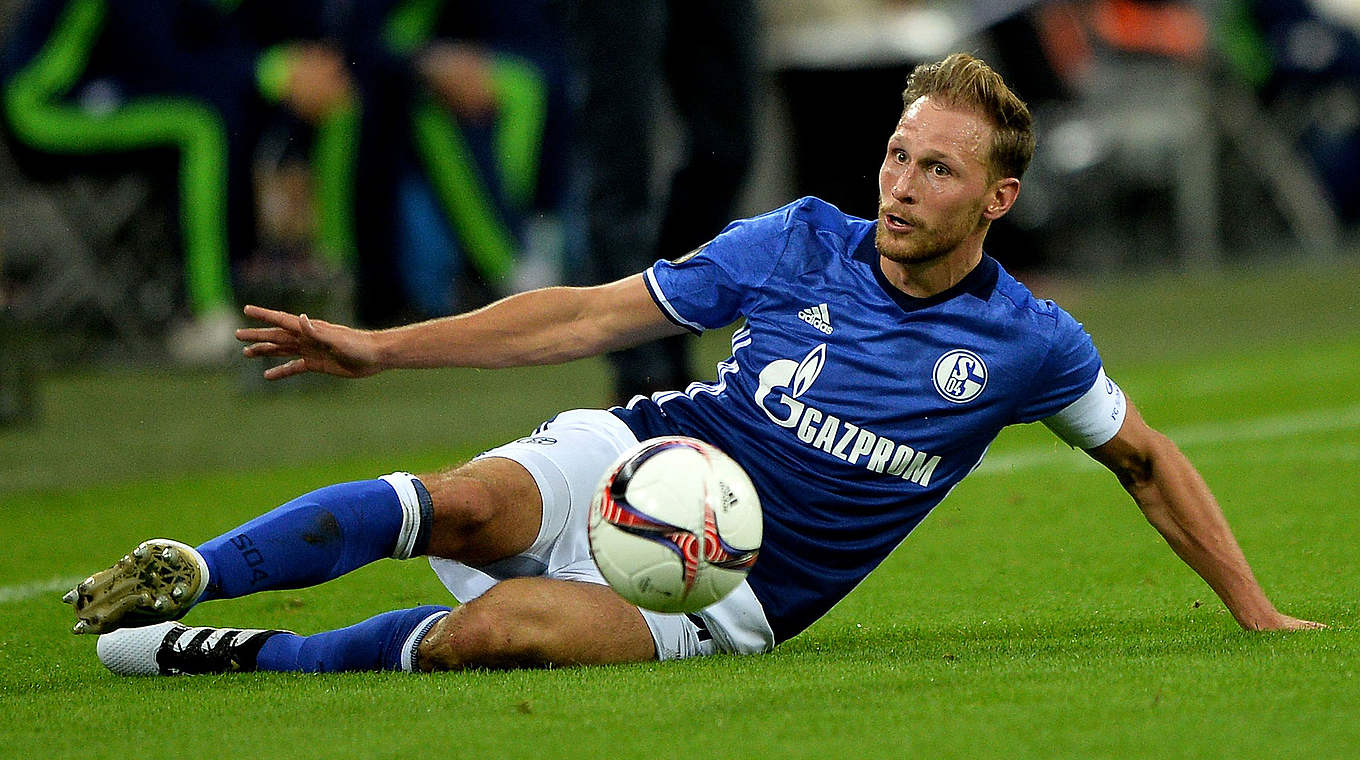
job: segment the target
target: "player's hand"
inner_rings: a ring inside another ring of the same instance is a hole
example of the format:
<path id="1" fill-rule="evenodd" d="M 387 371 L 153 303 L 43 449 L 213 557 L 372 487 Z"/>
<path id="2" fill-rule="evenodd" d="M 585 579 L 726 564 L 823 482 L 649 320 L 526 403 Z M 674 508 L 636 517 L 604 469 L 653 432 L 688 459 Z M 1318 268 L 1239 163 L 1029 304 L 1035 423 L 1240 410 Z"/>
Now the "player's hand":
<path id="1" fill-rule="evenodd" d="M 358 378 L 370 376 L 382 370 L 372 332 L 312 319 L 305 314 L 295 315 L 285 312 L 249 305 L 244 308 L 246 317 L 268 323 L 270 327 L 237 329 L 236 339 L 249 344 L 242 350 L 245 357 L 292 357 L 286 364 L 268 368 L 263 374 L 267 380 L 276 380 L 308 372 L 316 372 L 347 378 Z"/>

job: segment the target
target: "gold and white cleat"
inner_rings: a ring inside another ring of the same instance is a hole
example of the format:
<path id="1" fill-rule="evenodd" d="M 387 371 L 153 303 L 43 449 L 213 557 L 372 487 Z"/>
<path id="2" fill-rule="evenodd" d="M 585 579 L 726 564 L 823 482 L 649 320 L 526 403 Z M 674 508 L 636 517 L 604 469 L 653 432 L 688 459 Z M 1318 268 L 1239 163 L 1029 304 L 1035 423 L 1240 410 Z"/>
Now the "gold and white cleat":
<path id="1" fill-rule="evenodd" d="M 208 569 L 205 561 L 193 547 L 168 539 L 151 539 L 140 544 L 111 567 L 87 578 L 63 596 L 63 602 L 73 605 L 78 620 L 72 630 L 74 634 L 103 633 L 126 627 L 140 626 L 179 619 L 198 601 L 208 584 Z"/>

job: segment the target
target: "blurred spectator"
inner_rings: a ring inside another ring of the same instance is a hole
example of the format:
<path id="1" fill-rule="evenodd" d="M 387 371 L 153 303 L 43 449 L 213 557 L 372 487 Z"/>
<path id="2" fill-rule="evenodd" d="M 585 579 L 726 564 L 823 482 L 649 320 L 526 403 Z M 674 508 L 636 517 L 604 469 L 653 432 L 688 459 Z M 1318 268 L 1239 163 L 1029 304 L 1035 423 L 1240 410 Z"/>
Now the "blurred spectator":
<path id="1" fill-rule="evenodd" d="M 548 0 L 457 3 L 438 0 L 382 1 L 340 5 L 340 38 L 358 85 L 362 111 L 354 144 L 353 231 L 358 258 L 360 320 L 373 325 L 406 320 L 408 307 L 419 317 L 432 317 L 467 308 L 464 297 L 478 298 L 510 291 L 522 246 L 525 217 L 554 212 L 559 207 L 565 163 L 565 75 L 563 57 Z"/>
<path id="2" fill-rule="evenodd" d="M 1027 180 L 1029 199 L 1008 220 L 1029 249 L 1045 252 L 1035 262 L 1104 268 L 1135 260 L 1141 265 L 1166 260 L 1211 264 L 1220 258 L 1217 157 L 1220 139 L 1210 116 L 1209 22 L 1193 0 L 1048 0 L 1024 15 L 1007 19 L 990 31 L 1004 71 L 1018 71 L 1016 88 L 1029 100 L 1045 138 Z"/>
<path id="3" fill-rule="evenodd" d="M 342 277 L 316 277 L 346 271 L 356 278 L 359 318 L 370 324 L 461 309 L 456 288 L 475 280 L 484 286 L 475 297 L 506 291 L 517 264 L 524 215 L 557 208 L 564 169 L 539 170 L 540 163 L 565 165 L 565 93 L 561 47 L 554 37 L 546 0 L 464 3 L 422 0 L 364 2 L 231 0 L 125 0 L 29 0 L 10 35 L 0 64 L 6 132 L 26 171 L 80 173 L 92 156 L 123 155 L 138 169 L 162 152 L 174 155 L 178 191 L 177 214 L 184 259 L 184 299 L 193 318 L 169 336 L 168 349 L 181 362 L 215 359 L 235 351 L 236 293 L 290 303 L 329 288 L 347 288 Z M 350 294 L 324 295 L 331 310 Z M 283 280 L 286 292 L 255 292 Z M 81 157 L 81 163 L 53 161 L 56 156 Z"/>
<path id="4" fill-rule="evenodd" d="M 590 282 L 605 282 L 636 274 L 658 258 L 678 258 L 715 236 L 731 217 L 751 159 L 757 18 L 752 0 L 580 0 L 571 4 L 572 51 L 581 87 L 577 137 L 586 208 L 585 275 Z M 610 355 L 618 401 L 664 389 L 684 388 L 694 378 L 690 366 L 691 337 L 679 336 Z M 665 119 L 664 97 L 668 94 L 680 131 L 678 145 L 658 146 L 658 125 Z M 664 189 L 657 181 L 656 157 L 669 149 L 679 152 L 678 164 Z"/>
<path id="5" fill-rule="evenodd" d="M 1313 255 L 1329 255 L 1338 245 L 1338 210 L 1354 221 L 1357 211 L 1357 125 L 1360 121 L 1355 38 L 1319 23 L 1304 0 L 1235 0 L 1211 4 L 1181 0 L 1049 0 L 1031 14 L 1046 58 L 1059 75 L 1056 105 L 1037 104 L 1036 116 L 1048 135 L 1030 181 L 1029 203 L 1010 216 L 1023 223 L 1028 212 L 1041 207 L 1054 249 L 1076 250 L 1083 245 L 1070 232 L 1084 229 L 1095 208 L 1115 209 L 1119 216 L 1107 241 L 1084 230 L 1090 250 L 1069 259 L 1115 263 L 1106 251 L 1124 249 L 1144 263 L 1172 258 L 1183 264 L 1213 266 L 1223 262 L 1227 245 L 1242 251 L 1285 232 Z M 1222 77 L 1224 58 L 1258 94 Z M 1290 50 L 1306 62 L 1307 75 L 1285 60 Z M 1047 196 L 1045 181 L 1068 197 Z"/>
<path id="6" fill-rule="evenodd" d="M 306 120 L 317 121 L 344 104 L 350 88 L 338 56 L 320 45 L 293 42 L 318 37 L 318 7 L 302 2 L 281 4 L 254 0 L 218 4 L 207 0 L 121 0 L 115 6 L 103 0 L 32 0 L 25 6 L 0 58 L 4 121 L 15 142 L 40 155 L 92 155 L 171 149 L 176 155 L 178 178 L 178 215 L 185 269 L 185 298 L 194 318 L 170 337 L 169 350 L 180 360 L 197 361 L 221 357 L 231 350 L 235 311 L 231 266 L 253 251 L 255 235 L 251 166 L 256 143 L 278 100 Z"/>
<path id="7" fill-rule="evenodd" d="M 1332 0 L 1230 0 L 1223 29 L 1224 49 L 1238 74 L 1255 88 L 1264 104 L 1313 161 L 1340 216 L 1352 225 L 1360 221 L 1360 5 Z"/>

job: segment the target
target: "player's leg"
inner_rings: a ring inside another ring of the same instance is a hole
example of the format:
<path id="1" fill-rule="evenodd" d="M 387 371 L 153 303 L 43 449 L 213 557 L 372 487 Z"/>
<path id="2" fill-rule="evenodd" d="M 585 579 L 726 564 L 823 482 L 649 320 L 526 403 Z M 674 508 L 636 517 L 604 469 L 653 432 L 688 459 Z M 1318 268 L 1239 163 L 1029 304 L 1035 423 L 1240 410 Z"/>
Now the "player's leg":
<path id="1" fill-rule="evenodd" d="M 335 485 L 310 493 L 197 547 L 210 569 L 210 579 L 201 600 L 234 598 L 258 591 L 315 586 L 382 558 L 406 559 L 427 554 L 480 565 L 526 550 L 539 532 L 541 507 L 533 479 L 521 466 L 504 459 L 483 458 L 440 472 L 415 476 L 400 472 L 374 480 Z"/>
<path id="2" fill-rule="evenodd" d="M 592 576 L 596 585 L 537 577 L 505 580 L 446 619 L 447 607 L 424 607 L 387 613 L 347 628 L 306 637 L 283 631 L 190 628 L 172 623 L 116 630 L 99 638 L 99 658 L 114 672 L 127 675 L 205 673 L 255 669 L 324 672 L 341 670 L 412 669 L 416 643 L 429 640 L 428 668 L 634 661 L 654 657 L 653 639 L 641 613 Z M 481 575 L 472 563 L 492 572 L 533 566 L 534 555 L 548 560 L 568 520 L 567 507 L 583 500 L 579 486 L 569 498 L 557 484 L 544 486 L 557 497 L 552 519 L 544 520 L 539 487 L 529 467 L 543 475 L 545 460 L 526 459 L 527 465 L 492 455 L 446 472 L 410 479 L 413 484 L 429 481 L 429 553 L 457 559 L 466 572 Z M 336 493 L 324 490 L 295 501 L 207 544 L 203 556 L 213 562 L 219 549 L 271 545 L 268 555 L 297 545 L 299 530 L 334 521 Z M 251 565 L 267 568 L 257 582 L 261 585 L 299 574 L 286 568 L 276 573 L 263 557 L 250 556 L 237 569 L 241 583 Z M 601 446 L 609 452 L 592 451 L 584 458 L 606 461 L 631 438 L 621 424 L 611 418 L 618 440 Z M 551 445 L 581 454 L 581 441 L 562 441 Z M 506 452 L 543 445 L 521 441 L 501 449 Z M 515 561 L 497 567 L 494 561 L 519 554 Z M 438 624 L 441 632 L 431 638 L 425 634 Z M 315 502 L 329 502 L 330 511 L 320 509 Z M 591 565 L 586 554 L 580 564 Z"/>
<path id="3" fill-rule="evenodd" d="M 432 519 L 429 538 L 421 554 L 455 560 L 471 566 L 485 565 L 525 551 L 538 537 L 542 520 L 542 499 L 534 479 L 522 465 L 509 459 L 487 456 L 454 468 L 419 475 L 419 479 L 429 494 L 432 502 Z"/>
<path id="4" fill-rule="evenodd" d="M 639 442 L 631 430 L 616 416 L 604 411 L 577 411 L 562 414 L 531 436 L 488 452 L 507 474 L 521 470 L 532 478 L 532 487 L 517 475 L 513 482 L 526 489 L 517 503 L 534 505 L 539 532 L 527 549 L 500 561 L 479 564 L 453 544 L 431 554 L 463 554 L 464 562 L 430 561 L 439 577 L 464 604 L 439 621 L 420 642 L 418 664 L 426 670 L 631 662 L 690 656 L 718 651 L 713 639 L 690 617 L 640 611 L 607 586 L 591 556 L 588 538 L 588 511 L 601 475 L 621 453 Z M 731 647 L 731 651 L 757 651 L 743 644 Z M 450 531 L 439 531 L 441 541 L 452 538 Z M 514 543 L 522 545 L 528 534 L 518 534 Z M 758 610 L 753 594 L 748 601 Z"/>
<path id="5" fill-rule="evenodd" d="M 264 590 L 301 587 L 321 583 L 384 556 L 410 556 L 428 532 L 430 508 L 428 496 L 411 475 L 395 474 L 381 479 L 334 485 L 301 496 L 196 548 L 162 538 L 144 542 L 108 569 L 92 575 L 65 596 L 65 601 L 74 605 L 77 617 L 76 633 L 102 632 L 125 626 L 179 619 L 197 602 L 238 596 Z"/>
<path id="6" fill-rule="evenodd" d="M 197 548 L 163 540 L 149 542 L 113 567 L 77 587 L 78 633 L 98 626 L 107 633 L 99 639 L 98 656 L 114 672 L 125 675 L 186 674 L 252 670 L 322 672 L 413 668 L 414 646 L 449 609 L 443 605 L 388 612 L 347 628 L 304 637 L 285 631 L 188 627 L 169 622 L 143 627 L 124 628 L 182 616 L 195 601 L 323 582 L 375 559 L 431 552 L 469 562 L 490 562 L 527 550 L 540 533 L 541 501 L 533 478 L 519 463 L 490 456 L 444 472 L 423 476 L 434 487 L 426 491 L 421 478 L 400 474 L 373 481 L 336 485 L 302 496 Z M 179 578 L 202 578 L 201 590 L 185 596 L 183 605 L 148 610 L 136 603 L 138 596 L 164 598 L 154 584 Z"/>
<path id="7" fill-rule="evenodd" d="M 451 470 L 424 476 L 434 487 L 428 490 L 420 478 L 400 472 L 379 479 L 334 485 L 306 494 L 195 548 L 173 541 L 157 538 L 143 543 L 110 568 L 92 576 L 65 596 L 77 609 L 76 633 L 106 632 L 121 627 L 179 619 L 197 602 L 238 597 L 255 592 L 317 585 L 384 557 L 404 559 L 429 553 L 473 564 L 484 564 L 524 551 L 539 534 L 541 507 L 534 481 L 522 467 L 505 459 L 480 459 Z"/>
<path id="8" fill-rule="evenodd" d="M 605 585 L 540 577 L 503 580 L 484 594 L 441 618 L 420 641 L 416 663 L 421 670 L 453 670 L 475 667 L 507 668 L 635 662 L 651 660 L 657 657 L 652 633 L 641 611 Z"/>
<path id="9" fill-rule="evenodd" d="M 449 612 L 449 607 L 431 605 L 384 613 L 349 627 L 304 637 L 284 630 L 189 627 L 173 622 L 134 628 L 123 628 L 98 637 L 97 656 L 110 670 L 119 675 L 184 675 L 255 671 L 330 672 L 386 670 L 414 670 L 416 646 L 433 625 Z"/>
<path id="10" fill-rule="evenodd" d="M 475 600 L 453 610 L 434 605 L 387 612 L 346 628 L 303 637 L 288 631 L 189 627 L 173 622 L 138 628 L 124 628 L 100 637 L 97 648 L 100 661 L 119 675 L 169 675 L 256 671 L 333 672 L 375 670 L 453 670 L 469 668 L 508 668 L 639 662 L 657 658 L 654 636 L 642 612 L 602 584 L 534 577 L 505 580 Z"/>

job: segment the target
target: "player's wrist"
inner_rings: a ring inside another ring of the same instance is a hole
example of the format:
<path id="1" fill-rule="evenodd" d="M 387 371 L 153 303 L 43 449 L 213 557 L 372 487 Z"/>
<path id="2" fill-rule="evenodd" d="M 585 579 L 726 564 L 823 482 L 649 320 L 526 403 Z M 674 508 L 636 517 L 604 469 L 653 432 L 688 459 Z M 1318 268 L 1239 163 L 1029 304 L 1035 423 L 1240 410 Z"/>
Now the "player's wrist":
<path id="1" fill-rule="evenodd" d="M 387 370 L 401 368 L 409 365 L 403 364 L 402 342 L 395 329 L 365 331 L 361 333 L 361 338 L 366 345 L 361 357 L 372 370 L 374 374 Z"/>

